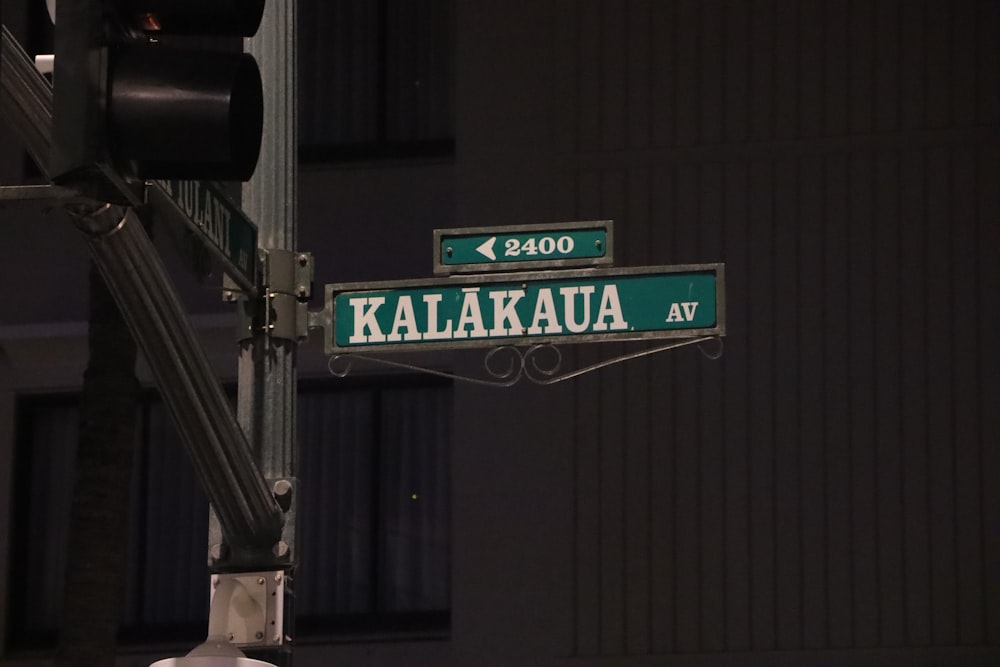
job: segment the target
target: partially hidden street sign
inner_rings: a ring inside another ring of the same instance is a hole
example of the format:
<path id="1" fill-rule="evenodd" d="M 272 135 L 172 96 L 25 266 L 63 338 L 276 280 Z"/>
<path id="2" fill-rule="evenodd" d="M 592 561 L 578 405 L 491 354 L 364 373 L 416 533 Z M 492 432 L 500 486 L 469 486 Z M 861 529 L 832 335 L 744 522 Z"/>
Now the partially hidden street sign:
<path id="1" fill-rule="evenodd" d="M 382 350 L 386 351 L 516 345 L 709 336 L 725 335 L 724 264 L 693 265 L 535 272 L 374 283 L 332 284 L 326 286 L 325 350 L 329 354 Z"/>
<path id="2" fill-rule="evenodd" d="M 500 227 L 477 227 L 434 230 L 434 274 L 439 275 L 458 273 L 476 273 L 533 269 L 609 265 L 613 263 L 613 223 L 609 220 L 567 222 L 539 225 L 516 225 Z"/>
<path id="3" fill-rule="evenodd" d="M 257 250 L 257 227 L 227 195 L 220 187 L 210 182 L 181 180 L 158 180 L 153 182 L 148 190 L 149 203 L 157 214 L 163 214 L 169 219 L 177 221 L 193 230 L 204 243 L 209 251 L 222 265 L 224 270 L 239 287 L 251 293 L 256 290 Z"/>

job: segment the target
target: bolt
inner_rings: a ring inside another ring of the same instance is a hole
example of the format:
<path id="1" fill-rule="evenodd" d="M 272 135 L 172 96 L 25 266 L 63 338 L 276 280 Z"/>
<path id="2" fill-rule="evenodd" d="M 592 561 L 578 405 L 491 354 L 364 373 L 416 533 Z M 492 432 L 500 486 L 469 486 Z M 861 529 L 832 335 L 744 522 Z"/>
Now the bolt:
<path id="1" fill-rule="evenodd" d="M 281 639 L 281 634 L 276 632 L 273 636 L 273 641 L 276 643 L 280 643 Z"/>
<path id="2" fill-rule="evenodd" d="M 275 583 L 280 583 L 282 580 L 282 574 L 279 572 L 274 575 L 274 579 Z"/>
<path id="3" fill-rule="evenodd" d="M 600 248 L 602 247 L 602 241 L 598 239 L 598 240 L 595 241 L 595 247 Z"/>
<path id="4" fill-rule="evenodd" d="M 297 256 L 298 263 L 299 261 L 300 266 L 306 266 L 309 261 L 309 257 L 306 253 L 302 253 Z"/>
<path id="5" fill-rule="evenodd" d="M 276 500 L 283 511 L 288 512 L 291 506 L 293 488 L 291 481 L 285 479 L 281 479 L 274 482 L 272 486 L 272 492 Z"/>
<path id="6" fill-rule="evenodd" d="M 212 561 L 223 561 L 229 558 L 229 550 L 228 545 L 221 543 L 211 545 L 210 550 L 210 557 Z"/>
<path id="7" fill-rule="evenodd" d="M 256 580 L 259 585 L 263 585 L 267 582 L 266 581 L 264 577 L 260 577 Z"/>
<path id="8" fill-rule="evenodd" d="M 235 638 L 235 635 L 232 633 L 228 633 L 227 636 L 228 641 L 232 643 Z"/>
<path id="9" fill-rule="evenodd" d="M 263 631 L 256 631 L 255 636 L 258 641 L 263 639 L 264 635 Z"/>
<path id="10" fill-rule="evenodd" d="M 276 543 L 272 548 L 272 552 L 274 556 L 280 559 L 287 559 L 290 554 L 290 546 L 283 540 Z"/>
<path id="11" fill-rule="evenodd" d="M 450 258 L 453 254 L 453 248 L 451 247 L 447 247 L 446 249 L 446 253 Z"/>

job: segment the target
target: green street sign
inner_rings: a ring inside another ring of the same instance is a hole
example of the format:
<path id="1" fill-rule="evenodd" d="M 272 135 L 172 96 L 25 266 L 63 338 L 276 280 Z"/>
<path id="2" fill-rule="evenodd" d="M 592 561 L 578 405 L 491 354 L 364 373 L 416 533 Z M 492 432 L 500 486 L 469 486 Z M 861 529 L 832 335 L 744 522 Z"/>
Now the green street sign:
<path id="1" fill-rule="evenodd" d="M 613 222 L 608 220 L 495 227 L 481 227 L 434 230 L 434 273 L 438 275 L 549 268 L 609 265 L 613 263 Z"/>
<path id="2" fill-rule="evenodd" d="M 380 350 L 391 351 L 422 349 L 527 345 L 545 342 L 564 343 L 725 335 L 724 264 L 693 265 L 541 272 L 373 283 L 330 284 L 326 286 L 325 347 L 327 354 Z"/>
<path id="3" fill-rule="evenodd" d="M 149 186 L 149 201 L 158 213 L 165 213 L 168 219 L 177 220 L 189 228 L 195 230 L 210 252 L 223 266 L 224 270 L 242 289 L 253 292 L 256 288 L 257 254 L 257 227 L 237 205 L 233 203 L 220 187 L 210 182 L 179 180 L 156 180 Z"/>

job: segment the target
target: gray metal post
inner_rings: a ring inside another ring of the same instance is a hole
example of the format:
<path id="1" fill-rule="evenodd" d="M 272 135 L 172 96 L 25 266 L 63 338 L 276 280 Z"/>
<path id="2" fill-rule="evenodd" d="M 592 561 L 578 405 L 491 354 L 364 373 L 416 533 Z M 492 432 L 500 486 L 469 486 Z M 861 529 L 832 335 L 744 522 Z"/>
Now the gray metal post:
<path id="1" fill-rule="evenodd" d="M 242 209 L 258 224 L 259 244 L 264 251 L 294 251 L 296 242 L 296 181 L 297 177 L 295 15 L 295 2 L 269 1 L 266 6 L 262 22 L 256 36 L 246 41 L 246 49 L 258 62 L 264 88 L 264 120 L 261 152 L 254 178 L 243 187 Z M 241 344 L 238 375 L 238 420 L 251 442 L 260 467 L 266 477 L 271 480 L 294 477 L 297 341 L 269 336 L 260 330 Z M 268 261 L 265 255 L 265 283 L 269 282 Z M 265 284 L 266 290 L 272 293 L 276 286 Z"/>

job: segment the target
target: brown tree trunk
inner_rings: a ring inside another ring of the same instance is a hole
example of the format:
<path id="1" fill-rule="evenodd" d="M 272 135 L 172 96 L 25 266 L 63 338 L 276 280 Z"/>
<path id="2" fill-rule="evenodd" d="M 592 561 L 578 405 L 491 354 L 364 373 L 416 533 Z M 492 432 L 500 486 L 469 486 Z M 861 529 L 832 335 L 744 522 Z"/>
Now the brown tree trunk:
<path id="1" fill-rule="evenodd" d="M 64 622 L 56 663 L 62 667 L 106 667 L 114 664 L 127 558 L 130 490 L 139 386 L 135 376 L 136 346 L 103 279 L 92 264 L 90 269 L 89 358 L 81 398 L 79 441 L 73 502 L 70 524 Z"/>

